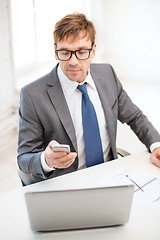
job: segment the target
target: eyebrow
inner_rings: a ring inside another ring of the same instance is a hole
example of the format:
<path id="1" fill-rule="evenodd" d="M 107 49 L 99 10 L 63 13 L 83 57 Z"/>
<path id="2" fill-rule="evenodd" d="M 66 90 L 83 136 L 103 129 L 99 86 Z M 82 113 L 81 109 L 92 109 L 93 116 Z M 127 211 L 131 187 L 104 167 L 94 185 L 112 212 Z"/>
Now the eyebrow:
<path id="1" fill-rule="evenodd" d="M 71 50 L 67 48 L 61 48 L 56 50 L 64 50 L 73 51 L 85 49 L 91 49 L 85 46 L 83 46 L 75 50 Z"/>

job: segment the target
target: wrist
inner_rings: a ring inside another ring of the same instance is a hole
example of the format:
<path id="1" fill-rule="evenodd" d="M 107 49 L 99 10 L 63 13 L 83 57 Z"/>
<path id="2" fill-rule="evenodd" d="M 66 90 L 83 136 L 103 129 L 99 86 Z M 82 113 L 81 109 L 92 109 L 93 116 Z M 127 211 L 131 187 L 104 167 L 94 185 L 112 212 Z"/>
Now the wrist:
<path id="1" fill-rule="evenodd" d="M 152 152 L 158 147 L 160 147 L 160 142 L 157 142 L 153 143 L 150 147 L 150 151 Z"/>
<path id="2" fill-rule="evenodd" d="M 47 173 L 51 172 L 51 171 L 55 170 L 55 168 L 48 166 L 48 165 L 45 159 L 45 151 L 43 151 L 41 155 L 41 163 L 43 170 Z"/>

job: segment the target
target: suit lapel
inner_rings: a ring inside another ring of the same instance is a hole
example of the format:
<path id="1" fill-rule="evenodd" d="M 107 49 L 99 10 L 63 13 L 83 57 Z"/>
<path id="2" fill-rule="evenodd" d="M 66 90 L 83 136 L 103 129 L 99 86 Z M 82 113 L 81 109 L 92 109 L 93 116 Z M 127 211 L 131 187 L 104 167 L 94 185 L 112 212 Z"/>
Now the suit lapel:
<path id="1" fill-rule="evenodd" d="M 115 127 L 113 123 L 113 115 L 112 110 L 109 104 L 110 102 L 107 95 L 108 89 L 105 83 L 105 79 L 100 78 L 97 73 L 97 72 L 94 68 L 92 64 L 91 67 L 91 74 L 94 81 L 100 98 L 104 112 L 107 125 L 108 131 L 109 136 L 112 150 L 114 157 L 116 157 L 115 152 L 116 154 L 116 148 L 115 141 L 116 143 Z"/>
<path id="2" fill-rule="evenodd" d="M 53 69 L 50 75 L 50 77 L 48 81 L 48 87 L 47 91 L 50 99 L 56 110 L 60 120 L 69 137 L 70 138 L 75 149 L 76 152 L 77 150 L 77 144 L 76 139 L 75 132 L 71 116 L 64 96 L 63 91 L 61 87 L 60 83 L 57 76 L 57 67 Z"/>

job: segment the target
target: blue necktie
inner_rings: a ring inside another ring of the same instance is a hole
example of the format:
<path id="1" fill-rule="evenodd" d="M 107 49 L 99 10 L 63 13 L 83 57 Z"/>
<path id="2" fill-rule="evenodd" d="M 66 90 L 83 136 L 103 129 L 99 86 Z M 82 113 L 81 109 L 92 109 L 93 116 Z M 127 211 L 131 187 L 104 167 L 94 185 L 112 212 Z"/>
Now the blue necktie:
<path id="1" fill-rule="evenodd" d="M 77 87 L 82 93 L 82 116 L 83 128 L 84 136 L 85 148 L 86 162 L 86 166 L 88 167 L 96 165 L 104 162 L 103 158 L 103 154 L 101 141 L 98 123 L 96 113 L 93 105 L 89 98 L 86 86 L 86 83 L 82 84 L 84 85 L 78 85 L 78 87 Z"/>

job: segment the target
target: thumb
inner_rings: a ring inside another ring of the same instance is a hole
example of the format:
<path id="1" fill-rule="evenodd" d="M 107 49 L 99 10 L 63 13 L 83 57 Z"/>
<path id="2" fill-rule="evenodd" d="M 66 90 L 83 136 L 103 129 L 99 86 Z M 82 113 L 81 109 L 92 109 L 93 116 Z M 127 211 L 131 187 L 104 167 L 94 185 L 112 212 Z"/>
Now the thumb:
<path id="1" fill-rule="evenodd" d="M 48 145 L 49 145 L 49 146 L 51 149 L 53 145 L 59 145 L 59 143 L 57 141 L 53 140 L 51 141 L 50 141 Z"/>

